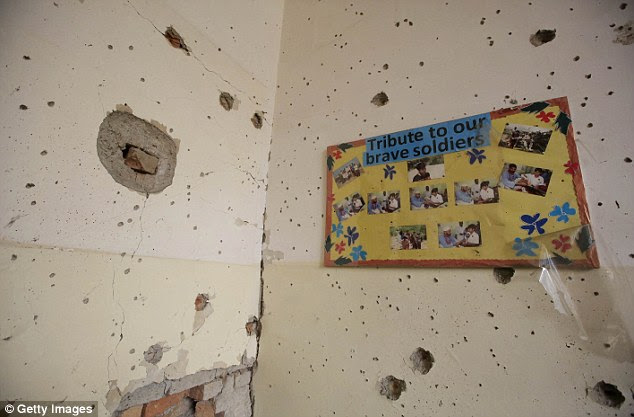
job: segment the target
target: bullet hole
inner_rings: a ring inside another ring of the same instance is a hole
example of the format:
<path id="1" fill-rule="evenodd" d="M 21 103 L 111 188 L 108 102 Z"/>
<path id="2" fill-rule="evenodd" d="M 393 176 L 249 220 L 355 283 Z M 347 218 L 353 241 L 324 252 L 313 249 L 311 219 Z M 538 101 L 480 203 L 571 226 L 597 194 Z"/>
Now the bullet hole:
<path id="1" fill-rule="evenodd" d="M 113 50 L 113 45 L 107 45 L 107 47 L 109 50 Z"/>
<path id="2" fill-rule="evenodd" d="M 251 316 L 245 326 L 246 331 L 248 336 L 254 335 L 259 338 L 261 331 L 261 323 L 255 316 Z"/>
<path id="3" fill-rule="evenodd" d="M 49 107 L 54 107 L 55 103 L 54 101 L 48 101 L 47 104 Z"/>
<path id="4" fill-rule="evenodd" d="M 130 268 L 128 268 L 124 270 L 124 274 L 126 274 L 126 275 L 130 273 Z"/>
<path id="5" fill-rule="evenodd" d="M 434 364 L 435 360 L 431 352 L 426 350 L 419 346 L 410 356 L 410 360 L 412 363 L 412 369 L 419 372 L 424 375 L 430 371 Z"/>
<path id="6" fill-rule="evenodd" d="M 37 204 L 38 203 L 34 200 L 33 202 L 32 200 L 30 204 L 33 206 Z"/>
<path id="7" fill-rule="evenodd" d="M 24 55 L 23 58 L 25 60 L 31 60 L 30 56 Z"/>
<path id="8" fill-rule="evenodd" d="M 385 92 L 382 92 L 378 93 L 372 98 L 371 103 L 378 107 L 384 106 L 388 103 L 389 99 L 386 93 Z"/>
<path id="9" fill-rule="evenodd" d="M 630 20 L 624 25 L 619 26 L 613 30 L 617 33 L 616 39 L 612 42 L 619 43 L 623 45 L 629 45 L 634 43 L 634 32 L 632 28 L 632 21 Z"/>
<path id="10" fill-rule="evenodd" d="M 23 104 L 22 103 L 19 107 L 20 110 L 27 110 L 28 108 L 29 107 Z"/>
<path id="11" fill-rule="evenodd" d="M 151 345 L 148 350 L 144 351 L 144 360 L 151 364 L 157 364 L 162 359 L 163 355 L 163 346 L 157 343 L 158 344 Z"/>
<path id="12" fill-rule="evenodd" d="M 389 66 L 387 63 L 383 65 L 383 69 L 386 70 L 388 70 Z"/>
<path id="13" fill-rule="evenodd" d="M 590 79 L 592 76 L 592 74 L 586 74 L 585 77 L 586 79 Z"/>
<path id="14" fill-rule="evenodd" d="M 86 297 L 81 301 L 85 304 L 88 304 L 89 303 L 89 299 L 90 298 Z"/>
<path id="15" fill-rule="evenodd" d="M 490 317 L 494 317 L 494 314 L 492 312 L 488 312 L 487 315 Z"/>
<path id="16" fill-rule="evenodd" d="M 601 381 L 595 385 L 593 389 L 587 392 L 588 397 L 600 405 L 619 409 L 625 400 L 625 398 L 618 388 L 615 385 Z"/>
<path id="17" fill-rule="evenodd" d="M 587 126 L 588 128 L 592 128 L 593 127 L 593 123 L 588 123 Z"/>
<path id="18" fill-rule="evenodd" d="M 542 29 L 531 35 L 529 39 L 530 43 L 534 46 L 537 47 L 549 42 L 555 39 L 556 35 L 556 29 L 550 30 Z"/>
<path id="19" fill-rule="evenodd" d="M 406 384 L 404 380 L 401 380 L 390 375 L 384 378 L 380 381 L 380 394 L 384 396 L 393 401 L 397 400 L 400 396 L 402 392 L 406 391 Z"/>
<path id="20" fill-rule="evenodd" d="M 621 11 L 622 10 L 625 10 L 627 6 L 627 3 L 621 3 L 619 7 Z"/>
<path id="21" fill-rule="evenodd" d="M 230 93 L 226 92 L 221 92 L 220 96 L 219 97 L 219 102 L 222 107 L 227 111 L 229 111 L 233 108 L 234 102 L 234 98 Z"/>
<path id="22" fill-rule="evenodd" d="M 579 61 L 580 57 L 579 56 L 575 56 L 573 59 L 574 62 Z"/>
<path id="23" fill-rule="evenodd" d="M 424 66 L 424 62 L 422 61 L 420 61 L 419 64 L 419 66 L 423 67 Z"/>
<path id="24" fill-rule="evenodd" d="M 128 49 L 131 51 L 134 49 L 133 45 L 130 45 Z"/>
<path id="25" fill-rule="evenodd" d="M 100 126 L 97 141 L 97 150 L 100 161 L 116 182 L 130 189 L 145 193 L 157 193 L 171 185 L 175 170 L 178 145 L 170 136 L 146 121 L 126 112 L 114 111 L 106 116 Z"/>
<path id="26" fill-rule="evenodd" d="M 629 157 L 627 157 L 623 160 L 627 163 L 631 163 L 632 161 L 633 160 Z"/>
<path id="27" fill-rule="evenodd" d="M 200 293 L 196 296 L 195 301 L 195 310 L 197 311 L 203 311 L 209 302 L 209 294 L 206 294 Z"/>
<path id="28" fill-rule="evenodd" d="M 32 183 L 27 183 L 25 186 L 25 188 L 29 189 L 34 187 L 35 185 Z"/>
<path id="29" fill-rule="evenodd" d="M 18 258 L 16 254 L 12 254 L 11 257 L 11 261 L 14 261 L 18 259 L 16 258 Z"/>
<path id="30" fill-rule="evenodd" d="M 54 273 L 50 273 L 49 276 L 49 278 L 53 278 L 57 275 Z"/>
<path id="31" fill-rule="evenodd" d="M 186 45 L 184 40 L 180 34 L 170 25 L 165 31 L 164 36 L 173 47 L 178 49 L 182 49 L 189 54 L 190 50 L 189 47 Z"/>
<path id="32" fill-rule="evenodd" d="M 514 276 L 515 272 L 514 268 L 506 267 L 497 267 L 499 268 L 494 268 L 493 273 L 495 280 L 499 283 L 503 284 L 507 284 L 512 280 L 510 279 Z"/>
<path id="33" fill-rule="evenodd" d="M 251 119 L 251 121 L 253 125 L 256 129 L 261 129 L 263 125 L 263 113 L 261 112 L 258 112 L 254 113 Z"/>
<path id="34" fill-rule="evenodd" d="M 41 156 L 46 156 L 48 152 L 46 150 L 42 150 L 40 153 Z"/>

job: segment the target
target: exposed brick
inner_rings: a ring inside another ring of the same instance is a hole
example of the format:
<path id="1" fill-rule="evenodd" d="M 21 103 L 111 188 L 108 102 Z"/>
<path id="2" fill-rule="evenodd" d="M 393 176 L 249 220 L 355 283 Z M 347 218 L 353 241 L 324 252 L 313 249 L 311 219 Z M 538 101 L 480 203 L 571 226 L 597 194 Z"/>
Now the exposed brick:
<path id="1" fill-rule="evenodd" d="M 215 406 L 213 401 L 197 401 L 195 408 L 195 417 L 215 417 Z"/>
<path id="2" fill-rule="evenodd" d="M 209 383 L 195 387 L 189 390 L 188 396 L 196 401 L 200 401 L 209 400 L 215 397 L 222 391 L 223 385 L 223 380 L 216 380 Z"/>
<path id="3" fill-rule="evenodd" d="M 155 401 L 150 402 L 146 406 L 145 412 L 143 417 L 155 417 L 160 415 L 164 413 L 167 409 L 176 405 L 184 398 L 188 391 L 184 391 L 179 393 L 178 393 L 161 398 Z"/>
<path id="4" fill-rule="evenodd" d="M 131 168 L 137 171 L 144 173 L 151 174 L 155 174 L 157 169 L 158 163 L 158 158 L 147 153 L 138 148 L 134 147 L 130 147 L 125 158 L 125 164 Z"/>

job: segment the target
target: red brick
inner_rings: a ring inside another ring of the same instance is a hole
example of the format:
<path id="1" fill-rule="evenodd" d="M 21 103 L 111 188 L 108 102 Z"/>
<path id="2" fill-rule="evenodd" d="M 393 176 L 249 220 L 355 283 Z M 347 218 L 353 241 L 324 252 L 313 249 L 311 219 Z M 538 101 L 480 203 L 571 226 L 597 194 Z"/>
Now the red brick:
<path id="1" fill-rule="evenodd" d="M 184 391 L 179 393 L 167 396 L 149 403 L 146 406 L 145 412 L 143 417 L 155 417 L 165 412 L 169 408 L 177 404 L 184 398 L 188 391 Z"/>
<path id="2" fill-rule="evenodd" d="M 213 401 L 200 401 L 196 403 L 195 412 L 195 417 L 215 417 L 215 405 Z"/>

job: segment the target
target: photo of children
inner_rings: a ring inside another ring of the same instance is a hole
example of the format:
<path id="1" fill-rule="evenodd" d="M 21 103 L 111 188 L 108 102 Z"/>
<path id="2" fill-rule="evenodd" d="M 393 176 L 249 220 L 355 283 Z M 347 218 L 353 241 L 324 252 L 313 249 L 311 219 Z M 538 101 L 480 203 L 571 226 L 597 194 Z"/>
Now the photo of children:
<path id="1" fill-rule="evenodd" d="M 340 222 L 341 222 L 353 216 L 361 211 L 365 206 L 365 202 L 362 197 L 359 193 L 355 193 L 343 199 L 343 200 L 337 203 L 333 204 L 333 208 Z"/>
<path id="2" fill-rule="evenodd" d="M 384 191 L 380 193 L 368 193 L 368 214 L 373 214 L 392 213 L 399 212 L 401 207 L 400 198 L 400 191 Z"/>
<path id="3" fill-rule="evenodd" d="M 363 169 L 357 157 L 350 161 L 344 165 L 333 172 L 333 177 L 338 187 L 341 187 L 354 179 L 358 177 L 363 173 Z"/>
<path id="4" fill-rule="evenodd" d="M 437 155 L 435 156 L 427 157 L 420 159 L 412 160 L 407 162 L 408 176 L 408 180 L 411 182 L 415 182 L 433 179 L 442 178 L 445 174 L 444 159 L 443 155 Z"/>
<path id="5" fill-rule="evenodd" d="M 511 124 L 507 124 L 501 137 L 499 144 L 502 147 L 535 153 L 543 154 L 545 152 L 553 130 L 530 126 Z"/>
<path id="6" fill-rule="evenodd" d="M 540 196 L 545 196 L 552 176 L 552 171 L 546 169 L 520 165 L 512 163 L 506 163 L 500 177 L 500 184 L 504 189 L 508 189 Z"/>
<path id="7" fill-rule="evenodd" d="M 422 225 L 413 225 L 411 226 L 404 226 L 390 227 L 390 248 L 393 250 L 402 250 L 425 249 L 427 239 L 426 230 L 426 226 Z"/>
<path id="8" fill-rule="evenodd" d="M 410 188 L 410 210 L 419 210 L 432 208 L 447 207 L 447 186 L 441 182 L 437 184 L 434 184 Z"/>
<path id="9" fill-rule="evenodd" d="M 471 220 L 469 221 L 463 221 L 440 224 L 438 225 L 439 247 L 442 248 L 469 247 L 476 247 L 482 245 L 480 225 L 478 221 Z"/>
<path id="10" fill-rule="evenodd" d="M 469 181 L 454 182 L 455 198 L 456 205 L 487 204 L 499 202 L 499 188 L 498 181 L 494 179 L 476 179 Z"/>

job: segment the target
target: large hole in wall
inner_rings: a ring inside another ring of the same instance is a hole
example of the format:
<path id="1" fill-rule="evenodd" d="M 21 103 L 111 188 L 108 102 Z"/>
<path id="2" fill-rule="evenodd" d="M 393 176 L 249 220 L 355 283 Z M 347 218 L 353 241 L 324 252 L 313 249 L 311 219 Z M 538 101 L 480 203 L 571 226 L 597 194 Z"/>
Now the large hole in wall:
<path id="1" fill-rule="evenodd" d="M 175 171 L 178 146 L 174 139 L 154 125 L 127 112 L 115 111 L 106 116 L 101 124 L 97 140 L 97 148 L 99 159 L 114 180 L 132 190 L 147 193 L 157 193 L 171 185 Z"/>

